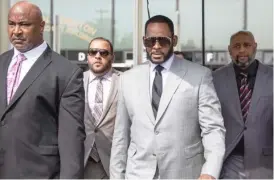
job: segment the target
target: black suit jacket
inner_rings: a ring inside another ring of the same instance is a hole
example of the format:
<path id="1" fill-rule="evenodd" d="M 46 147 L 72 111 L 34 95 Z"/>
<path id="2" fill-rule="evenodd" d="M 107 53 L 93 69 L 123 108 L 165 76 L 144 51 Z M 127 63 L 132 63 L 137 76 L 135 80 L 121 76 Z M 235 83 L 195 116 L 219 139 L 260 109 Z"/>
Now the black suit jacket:
<path id="1" fill-rule="evenodd" d="M 83 74 L 81 69 L 76 65 L 74 65 L 66 59 L 53 51 L 48 47 L 31 68 L 24 78 L 21 82 L 9 105 L 7 105 L 6 84 L 7 70 L 13 55 L 13 50 L 8 51 L 0 56 L 0 178 L 63 178 L 83 178 L 84 164 L 84 145 L 85 135 L 83 118 L 84 112 L 84 101 Z"/>

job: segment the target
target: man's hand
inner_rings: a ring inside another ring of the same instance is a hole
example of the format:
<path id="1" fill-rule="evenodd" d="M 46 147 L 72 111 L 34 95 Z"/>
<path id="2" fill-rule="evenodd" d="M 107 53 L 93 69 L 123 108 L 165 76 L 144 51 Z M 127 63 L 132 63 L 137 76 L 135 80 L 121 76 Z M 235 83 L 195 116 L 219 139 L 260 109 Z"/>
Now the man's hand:
<path id="1" fill-rule="evenodd" d="M 205 174 L 201 174 L 203 175 L 200 175 L 199 180 L 214 180 L 217 179 L 213 177 L 213 176 Z"/>

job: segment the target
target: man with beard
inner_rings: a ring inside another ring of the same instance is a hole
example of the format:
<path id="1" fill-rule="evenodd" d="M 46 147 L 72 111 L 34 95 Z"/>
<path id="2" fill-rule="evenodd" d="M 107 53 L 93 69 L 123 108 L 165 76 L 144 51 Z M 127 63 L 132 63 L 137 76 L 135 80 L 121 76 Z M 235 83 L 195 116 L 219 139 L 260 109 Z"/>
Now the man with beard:
<path id="1" fill-rule="evenodd" d="M 88 56 L 88 63 L 90 70 L 85 72 L 84 73 L 85 102 L 86 102 L 85 111 L 85 118 L 84 118 L 87 137 L 85 141 L 85 178 L 90 179 L 107 179 L 109 176 L 109 165 L 112 139 L 116 114 L 118 86 L 120 72 L 112 68 L 112 64 L 114 59 L 113 47 L 110 41 L 101 37 L 92 39 L 89 45 Z"/>
<path id="2" fill-rule="evenodd" d="M 225 130 L 221 113 L 220 104 L 213 85 L 211 71 L 208 69 L 192 62 L 178 58 L 173 53 L 173 48 L 177 43 L 177 37 L 174 33 L 174 26 L 172 21 L 168 18 L 160 14 L 149 19 L 145 25 L 145 35 L 143 39 L 149 61 L 130 70 L 125 72 L 121 79 L 119 99 L 112 146 L 110 166 L 110 177 L 114 179 L 140 179 L 144 178 L 149 179 L 183 179 L 187 178 L 194 179 L 198 178 L 205 179 L 211 179 L 218 178 L 222 166 L 225 149 Z"/>
<path id="3" fill-rule="evenodd" d="M 239 31 L 231 36 L 228 48 L 232 61 L 233 62 L 215 71 L 213 75 L 215 87 L 222 106 L 222 113 L 227 131 L 226 140 L 226 147 L 225 160 L 220 178 L 229 179 L 257 179 L 261 178 L 266 179 L 273 179 L 273 69 L 261 63 L 255 59 L 257 44 L 252 33 L 248 31 Z"/>

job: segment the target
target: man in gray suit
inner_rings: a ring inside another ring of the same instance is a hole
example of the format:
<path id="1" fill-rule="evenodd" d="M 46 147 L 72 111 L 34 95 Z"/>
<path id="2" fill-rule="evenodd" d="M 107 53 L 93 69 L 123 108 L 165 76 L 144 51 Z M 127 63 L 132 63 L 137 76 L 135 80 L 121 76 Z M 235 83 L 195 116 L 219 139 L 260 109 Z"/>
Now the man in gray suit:
<path id="1" fill-rule="evenodd" d="M 220 104 L 213 85 L 211 71 L 206 68 L 183 59 L 177 58 L 173 53 L 173 48 L 177 43 L 177 36 L 174 35 L 174 26 L 172 21 L 168 18 L 162 15 L 158 15 L 151 18 L 146 22 L 145 29 L 145 36 L 143 39 L 149 61 L 130 70 L 125 72 L 121 77 L 121 83 L 113 141 L 110 166 L 110 177 L 117 179 L 138 179 L 145 178 L 150 179 L 155 178 L 159 179 L 188 178 L 214 179 L 219 177 L 225 151 L 225 130 L 221 113 Z"/>
<path id="2" fill-rule="evenodd" d="M 8 179 L 9 178 L 36 179 L 63 178 L 68 179 L 83 178 L 84 172 L 84 143 L 85 135 L 83 118 L 84 116 L 84 102 L 83 71 L 76 65 L 74 65 L 66 59 L 53 51 L 51 49 L 43 39 L 43 32 L 45 23 L 42 19 L 42 13 L 38 7 L 26 1 L 16 3 L 10 10 L 8 18 L 8 34 L 11 42 L 14 48 L 0 55 L 0 178 Z"/>
<path id="3" fill-rule="evenodd" d="M 226 146 L 225 161 L 223 167 L 221 178 L 244 179 L 273 178 L 273 69 L 261 63 L 255 59 L 257 44 L 252 33 L 248 31 L 239 31 L 231 36 L 228 48 L 232 61 L 233 62 L 215 71 L 213 75 L 217 94 L 221 102 L 222 110 L 225 126 L 227 130 L 226 139 Z"/>
<path id="4" fill-rule="evenodd" d="M 99 37 L 92 40 L 89 45 L 88 56 L 88 63 L 90 70 L 84 73 L 85 101 L 86 104 L 85 109 L 85 124 L 87 137 L 85 143 L 85 178 L 90 179 L 105 179 L 109 177 L 109 168 L 110 156 L 116 113 L 117 105 L 118 87 L 120 72 L 112 68 L 112 64 L 114 59 L 113 47 L 110 41 L 101 37 Z"/>

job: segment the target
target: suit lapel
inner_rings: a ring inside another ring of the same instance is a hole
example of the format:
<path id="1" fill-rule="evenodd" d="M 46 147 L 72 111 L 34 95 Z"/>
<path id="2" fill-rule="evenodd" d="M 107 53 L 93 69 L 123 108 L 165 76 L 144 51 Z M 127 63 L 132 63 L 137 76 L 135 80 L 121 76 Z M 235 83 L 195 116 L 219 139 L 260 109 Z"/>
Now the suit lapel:
<path id="1" fill-rule="evenodd" d="M 235 110 L 232 112 L 236 112 L 236 118 L 241 125 L 244 125 L 244 123 L 242 115 L 240 102 L 239 97 L 238 89 L 235 72 L 233 67 L 233 63 L 230 63 L 227 70 L 227 76 L 226 81 L 230 83 L 226 83 L 226 87 L 228 92 L 227 97 L 229 97 L 230 104 L 230 108 L 232 108 Z"/>
<path id="2" fill-rule="evenodd" d="M 113 68 L 112 71 L 113 74 L 112 75 L 111 87 L 109 95 L 105 108 L 103 108 L 103 112 L 99 122 L 98 122 L 97 126 L 99 126 L 102 122 L 105 117 L 110 109 L 111 106 L 118 92 L 118 79 L 120 75 L 120 73 L 116 71 Z"/>
<path id="3" fill-rule="evenodd" d="M 255 82 L 251 99 L 251 103 L 249 108 L 249 112 L 247 116 L 246 123 L 247 125 L 252 119 L 252 112 L 256 112 L 255 111 L 256 106 L 259 101 L 260 98 L 263 93 L 264 88 L 261 87 L 264 87 L 267 83 L 268 82 L 264 82 L 268 79 L 264 78 L 265 70 L 266 70 L 263 65 L 262 66 L 260 62 L 259 64 L 256 76 Z"/>
<path id="4" fill-rule="evenodd" d="M 179 60 L 175 58 L 174 58 L 173 62 L 170 68 L 169 73 L 167 78 L 166 83 L 163 89 L 163 91 L 160 102 L 158 112 L 157 111 L 156 123 L 160 120 L 169 104 L 173 96 L 182 80 L 184 76 L 187 71 L 187 64 L 183 62 L 185 61 L 183 60 Z"/>
<path id="5" fill-rule="evenodd" d="M 139 108 L 143 108 L 153 125 L 155 125 L 155 118 L 153 112 L 151 103 L 150 90 L 150 66 L 149 62 L 147 62 L 139 66 L 140 70 L 140 74 L 139 72 L 138 75 L 140 79 L 138 86 L 139 96 L 142 107 Z"/>
<path id="6" fill-rule="evenodd" d="M 23 94 L 31 85 L 43 71 L 51 62 L 51 56 L 52 50 L 48 47 L 45 51 L 37 60 L 26 75 L 23 79 L 15 93 L 9 104 L 6 109 L 6 113 L 8 110 Z"/>
<path id="7" fill-rule="evenodd" d="M 0 91 L 1 89 L 0 96 L 0 104 L 1 108 L 5 109 L 7 105 L 7 74 L 8 68 L 13 56 L 13 49 L 9 51 L 6 56 L 3 56 L 1 61 L 0 62 Z"/>

